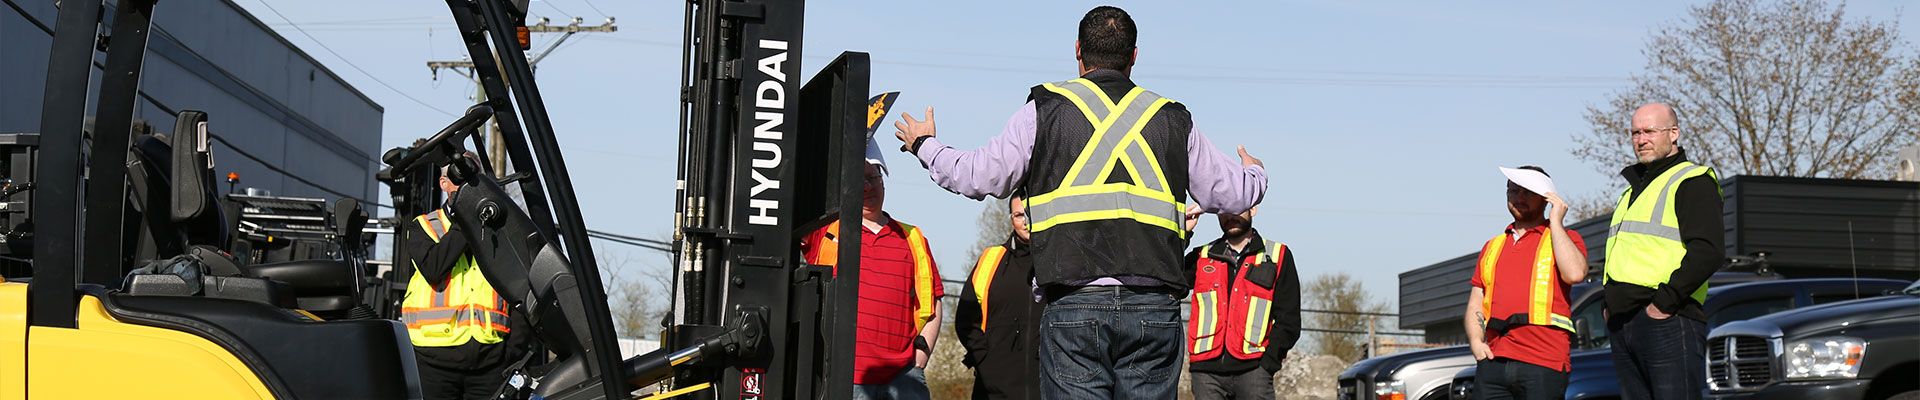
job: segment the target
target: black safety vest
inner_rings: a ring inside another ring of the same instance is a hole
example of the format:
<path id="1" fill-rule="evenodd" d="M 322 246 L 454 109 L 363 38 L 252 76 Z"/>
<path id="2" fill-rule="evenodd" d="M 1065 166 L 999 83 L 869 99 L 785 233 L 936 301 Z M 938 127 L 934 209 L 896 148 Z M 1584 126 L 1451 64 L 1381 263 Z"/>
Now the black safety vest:
<path id="1" fill-rule="evenodd" d="M 1036 108 L 1036 138 L 1023 186 L 1027 200 L 1035 264 L 1050 266 L 1036 272 L 1041 285 L 1074 285 L 1102 277 L 1136 276 L 1152 278 L 1179 290 L 1189 288 L 1191 277 L 1181 272 L 1181 258 L 1188 241 L 1182 224 L 1187 185 L 1187 140 L 1193 123 L 1183 105 L 1136 86 L 1116 71 L 1097 70 L 1080 79 L 1035 86 L 1030 97 Z"/>

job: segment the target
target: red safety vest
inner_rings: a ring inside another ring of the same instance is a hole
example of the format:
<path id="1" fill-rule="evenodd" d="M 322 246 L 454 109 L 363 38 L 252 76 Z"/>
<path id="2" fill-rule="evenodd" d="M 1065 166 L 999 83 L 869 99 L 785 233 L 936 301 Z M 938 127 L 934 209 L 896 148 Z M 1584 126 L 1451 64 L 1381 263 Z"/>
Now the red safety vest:
<path id="1" fill-rule="evenodd" d="M 1259 359 L 1264 353 L 1268 342 L 1273 295 L 1273 289 L 1254 284 L 1248 275 L 1255 265 L 1276 264 L 1275 274 L 1270 281 L 1277 283 L 1281 272 L 1278 260 L 1284 260 L 1286 248 L 1284 244 L 1266 242 L 1267 250 L 1257 254 L 1244 256 L 1236 276 L 1229 276 L 1227 263 L 1207 256 L 1211 245 L 1201 247 L 1196 269 L 1188 331 L 1191 363 L 1214 359 L 1224 353 L 1241 360 Z"/>
<path id="2" fill-rule="evenodd" d="M 1549 326 L 1574 332 L 1569 309 L 1555 262 L 1550 232 L 1543 231 L 1530 268 L 1526 271 L 1497 271 L 1500 257 L 1506 245 L 1514 240 L 1504 233 L 1489 240 L 1481 254 L 1476 272 L 1480 277 L 1483 287 L 1482 311 L 1489 319 L 1506 320 L 1509 325 L 1515 324 Z M 1495 282 L 1511 282 L 1497 286 Z"/>

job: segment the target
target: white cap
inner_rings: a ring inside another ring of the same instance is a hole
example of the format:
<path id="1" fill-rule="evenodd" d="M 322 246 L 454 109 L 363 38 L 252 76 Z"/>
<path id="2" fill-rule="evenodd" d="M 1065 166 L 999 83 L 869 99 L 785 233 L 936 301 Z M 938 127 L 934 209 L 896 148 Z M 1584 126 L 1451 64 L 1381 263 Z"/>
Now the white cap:
<path id="1" fill-rule="evenodd" d="M 1547 193 L 1556 191 L 1556 187 L 1550 177 L 1538 171 L 1523 169 L 1500 167 L 1501 173 L 1510 181 L 1530 191 L 1544 196 Z"/>
<path id="2" fill-rule="evenodd" d="M 883 175 L 887 175 L 888 171 L 886 163 L 880 146 L 873 135 L 868 135 L 865 152 L 865 161 L 869 164 L 877 166 Z"/>

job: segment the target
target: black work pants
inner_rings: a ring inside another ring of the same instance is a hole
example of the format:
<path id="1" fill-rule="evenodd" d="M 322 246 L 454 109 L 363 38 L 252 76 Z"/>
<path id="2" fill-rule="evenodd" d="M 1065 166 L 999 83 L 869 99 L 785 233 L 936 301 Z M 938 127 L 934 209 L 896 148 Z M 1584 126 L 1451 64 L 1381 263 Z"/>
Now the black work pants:
<path id="1" fill-rule="evenodd" d="M 1529 400 L 1555 400 L 1562 399 L 1568 383 L 1568 373 L 1509 359 L 1502 358 L 1478 361 L 1474 387 L 1475 397 L 1480 400 L 1504 400 L 1508 399 Z"/>
<path id="2" fill-rule="evenodd" d="M 418 364 L 423 397 L 427 400 L 488 400 L 504 383 L 503 371 L 507 363 L 496 363 L 493 367 L 471 370 L 449 369 L 436 367 L 423 362 Z"/>

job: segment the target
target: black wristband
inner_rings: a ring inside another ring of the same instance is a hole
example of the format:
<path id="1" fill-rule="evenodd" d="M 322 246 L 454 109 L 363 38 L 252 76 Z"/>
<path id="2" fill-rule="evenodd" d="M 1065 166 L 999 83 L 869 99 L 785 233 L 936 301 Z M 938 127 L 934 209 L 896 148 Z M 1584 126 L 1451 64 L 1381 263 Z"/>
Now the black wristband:
<path id="1" fill-rule="evenodd" d="M 923 143 L 934 136 L 928 135 L 926 136 L 921 136 L 917 138 L 910 144 L 908 148 L 908 152 L 916 156 Z"/>

